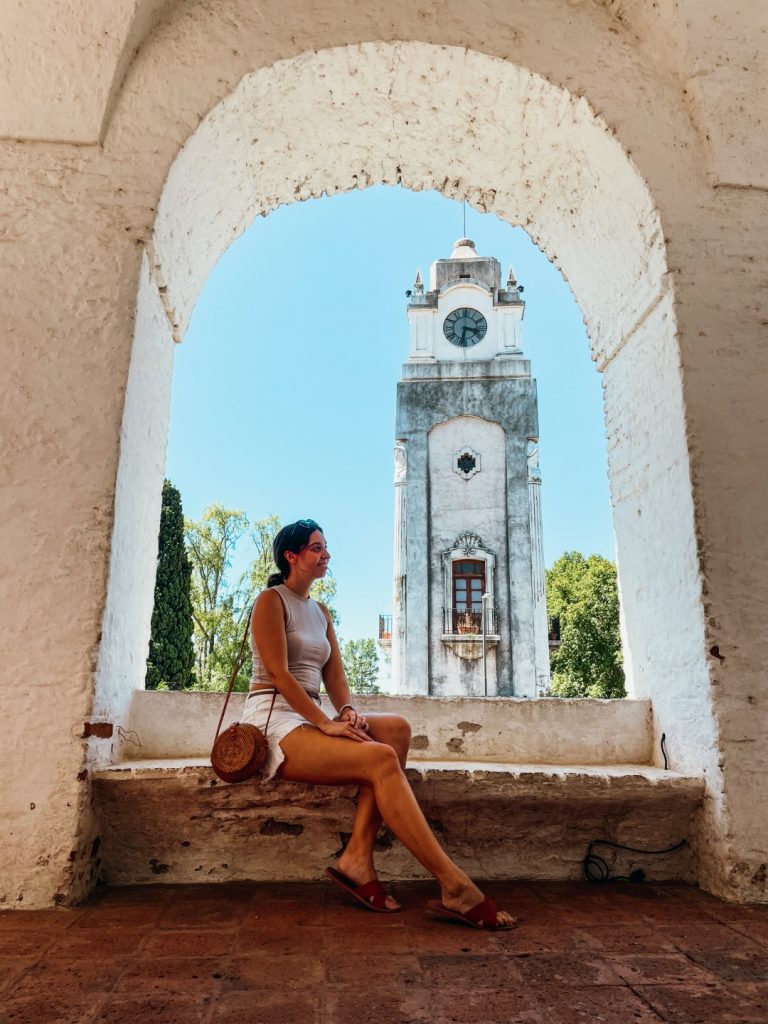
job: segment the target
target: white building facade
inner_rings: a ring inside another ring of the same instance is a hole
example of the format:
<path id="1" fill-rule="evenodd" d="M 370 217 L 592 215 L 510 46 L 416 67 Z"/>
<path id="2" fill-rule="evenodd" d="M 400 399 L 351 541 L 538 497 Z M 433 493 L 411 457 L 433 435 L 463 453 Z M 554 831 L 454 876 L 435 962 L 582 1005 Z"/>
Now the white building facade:
<path id="1" fill-rule="evenodd" d="M 471 239 L 459 239 L 449 259 L 438 259 L 432 264 L 428 291 L 418 275 L 409 301 L 410 350 L 397 391 L 395 466 L 395 544 L 392 631 L 392 690 L 397 693 L 443 696 L 498 696 L 535 697 L 548 691 L 549 655 L 541 526 L 536 385 L 522 351 L 520 330 L 525 304 L 511 268 L 504 287 L 497 259 L 478 256 Z"/>

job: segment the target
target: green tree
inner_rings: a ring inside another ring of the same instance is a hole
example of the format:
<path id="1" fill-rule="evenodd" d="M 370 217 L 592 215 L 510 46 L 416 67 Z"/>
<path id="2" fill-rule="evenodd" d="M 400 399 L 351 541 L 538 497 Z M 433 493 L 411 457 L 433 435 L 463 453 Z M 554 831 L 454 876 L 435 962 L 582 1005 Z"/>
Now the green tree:
<path id="1" fill-rule="evenodd" d="M 192 686 L 194 661 L 192 604 L 191 599 L 191 568 L 184 542 L 184 522 L 180 492 L 166 479 L 163 484 L 155 590 L 146 678 L 146 688 L 151 689 L 162 687 L 178 690 Z"/>
<path id="2" fill-rule="evenodd" d="M 316 580 L 310 590 L 310 596 L 317 601 L 325 605 L 329 613 L 335 628 L 338 629 L 340 622 L 339 616 L 335 606 L 335 602 L 337 591 L 337 582 L 329 568 L 326 576 L 322 579 Z"/>
<path id="3" fill-rule="evenodd" d="M 622 662 L 616 565 L 601 556 L 591 554 L 587 559 L 578 552 L 566 552 L 547 572 L 547 600 L 549 617 L 559 617 L 561 645 L 551 653 L 552 680 L 551 693 L 564 697 L 622 697 L 626 695 Z"/>
<path id="4" fill-rule="evenodd" d="M 282 526 L 275 514 L 250 522 L 244 512 L 213 505 L 206 509 L 200 522 L 187 521 L 186 538 L 194 571 L 192 590 L 195 627 L 195 648 L 198 670 L 198 686 L 204 689 L 223 690 L 228 687 L 250 611 L 256 596 L 267 586 L 268 576 L 276 570 L 272 558 L 272 542 Z M 330 575 L 315 583 L 311 591 L 312 597 L 326 604 L 334 622 L 338 625 L 338 615 L 335 609 L 336 582 Z M 251 542 L 253 556 L 246 570 L 232 583 L 229 578 L 234 551 L 247 535 Z M 237 692 L 249 689 L 252 666 L 251 647 L 247 644 L 244 659 L 233 687 Z"/>
<path id="5" fill-rule="evenodd" d="M 381 692 L 377 684 L 379 662 L 376 642 L 372 637 L 347 641 L 342 648 L 342 659 L 345 671 L 350 688 L 353 693 L 368 694 L 377 694 Z"/>
<path id="6" fill-rule="evenodd" d="M 222 689 L 227 686 L 239 645 L 250 605 L 248 601 L 250 594 L 249 573 L 244 573 L 232 584 L 228 576 L 235 547 L 249 526 L 246 513 L 215 504 L 205 509 L 199 522 L 188 520 L 185 525 L 186 542 L 192 566 L 192 600 L 194 624 L 194 639 L 198 685 L 203 689 Z M 244 672 L 242 668 L 237 680 L 239 685 Z"/>

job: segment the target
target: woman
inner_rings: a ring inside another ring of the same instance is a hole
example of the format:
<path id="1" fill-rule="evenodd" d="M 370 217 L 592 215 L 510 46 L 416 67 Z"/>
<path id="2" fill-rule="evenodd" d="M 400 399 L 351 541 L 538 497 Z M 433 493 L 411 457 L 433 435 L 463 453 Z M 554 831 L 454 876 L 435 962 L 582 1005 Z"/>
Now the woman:
<path id="1" fill-rule="evenodd" d="M 361 785 L 352 834 L 335 870 L 326 869 L 329 877 L 370 910 L 394 913 L 402 908 L 377 879 L 373 858 L 374 842 L 383 819 L 406 847 L 439 882 L 442 900 L 428 903 L 428 914 L 478 927 L 505 929 L 515 924 L 510 914 L 498 911 L 442 849 L 425 820 L 404 773 L 411 728 L 401 716 L 386 714 L 363 715 L 355 708 L 345 675 L 329 610 L 308 596 L 312 584 L 326 575 L 330 556 L 322 530 L 316 522 L 304 519 L 283 528 L 274 539 L 273 556 L 279 572 L 270 577 L 267 588 L 256 600 L 251 622 L 253 676 L 242 720 L 266 729 L 269 749 L 264 771 L 265 779 L 275 775 L 287 781 L 333 785 Z M 321 681 L 339 716 L 331 720 L 319 706 Z"/>

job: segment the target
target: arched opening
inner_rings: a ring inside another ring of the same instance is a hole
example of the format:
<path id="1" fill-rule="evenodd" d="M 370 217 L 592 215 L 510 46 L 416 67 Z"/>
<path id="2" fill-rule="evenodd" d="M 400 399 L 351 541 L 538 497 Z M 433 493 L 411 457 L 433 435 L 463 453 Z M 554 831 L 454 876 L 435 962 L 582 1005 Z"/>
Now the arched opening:
<path id="1" fill-rule="evenodd" d="M 566 277 L 583 312 L 598 369 L 603 371 L 611 485 L 623 601 L 629 693 L 653 697 L 655 713 L 662 721 L 681 701 L 698 700 L 706 677 L 689 474 L 672 300 L 659 218 L 643 180 L 615 138 L 585 102 L 524 69 L 465 50 L 409 43 L 344 47 L 284 61 L 251 74 L 201 122 L 173 163 L 161 198 L 152 242 L 143 259 L 132 364 L 126 401 L 110 581 L 97 699 L 102 708 L 124 700 L 140 683 L 148 632 L 155 551 L 137 539 L 154 536 L 164 459 L 173 342 L 182 339 L 202 284 L 225 248 L 250 222 L 281 204 L 376 183 L 400 183 L 414 190 L 435 188 L 523 227 Z M 693 768 L 701 765 L 701 737 L 681 740 L 678 765 Z"/>
<path id="2" fill-rule="evenodd" d="M 592 362 L 580 313 L 563 278 L 522 229 L 430 191 L 414 193 L 400 186 L 376 186 L 284 206 L 255 221 L 224 253 L 201 290 L 184 342 L 176 348 L 166 474 L 181 493 L 186 518 L 196 521 L 213 502 L 246 512 L 251 524 L 235 545 L 216 630 L 225 637 L 213 680 L 202 655 L 211 640 L 196 629 L 196 688 L 225 687 L 240 635 L 226 625 L 246 614 L 253 588 L 252 559 L 257 559 L 256 575 L 262 580 L 267 568 L 260 559 L 273 515 L 284 520 L 308 510 L 325 526 L 331 546 L 338 634 L 345 644 L 365 642 L 370 666 L 378 651 L 378 689 L 393 693 L 391 631 L 393 603 L 393 451 L 397 398 L 409 355 L 409 297 L 417 271 L 426 279 L 434 259 L 451 253 L 457 234 L 472 233 L 478 253 L 498 257 L 505 282 L 512 264 L 520 282 L 522 351 L 537 384 L 544 486 L 541 490 L 545 566 L 570 549 L 614 558 L 600 380 Z M 445 483 L 458 483 L 460 505 L 486 506 L 486 483 L 494 478 L 503 491 L 504 466 L 486 449 L 474 471 L 459 478 L 452 471 Z M 455 644 L 447 664 L 466 669 L 463 682 L 476 692 L 485 690 L 482 658 L 454 661 L 463 648 Z M 451 588 L 436 589 L 431 602 L 444 610 L 442 624 L 432 623 L 433 634 L 456 633 Z M 488 531 L 467 508 L 467 522 L 451 526 L 451 542 L 466 529 Z M 210 621 L 204 590 L 197 590 L 198 620 Z M 445 505 L 432 484 L 429 499 L 437 510 Z M 359 669 L 350 649 L 348 662 L 357 679 Z M 544 676 L 538 693 L 547 693 L 550 681 Z M 502 574 L 498 599 L 509 589 Z M 513 402 L 502 401 L 504 419 Z M 505 560 L 500 539 L 493 546 Z"/>

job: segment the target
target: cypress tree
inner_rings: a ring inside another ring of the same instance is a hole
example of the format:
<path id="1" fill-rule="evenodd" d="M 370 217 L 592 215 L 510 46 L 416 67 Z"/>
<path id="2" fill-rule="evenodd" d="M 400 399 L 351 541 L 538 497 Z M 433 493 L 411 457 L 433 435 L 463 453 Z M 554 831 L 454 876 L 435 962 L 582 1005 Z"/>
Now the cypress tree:
<path id="1" fill-rule="evenodd" d="M 146 681 L 147 689 L 156 689 L 161 683 L 174 691 L 190 687 L 193 682 L 194 651 L 192 642 L 193 626 L 191 595 L 191 568 L 184 541 L 184 522 L 180 492 L 166 479 L 163 485 L 157 568 Z"/>

